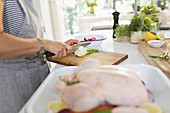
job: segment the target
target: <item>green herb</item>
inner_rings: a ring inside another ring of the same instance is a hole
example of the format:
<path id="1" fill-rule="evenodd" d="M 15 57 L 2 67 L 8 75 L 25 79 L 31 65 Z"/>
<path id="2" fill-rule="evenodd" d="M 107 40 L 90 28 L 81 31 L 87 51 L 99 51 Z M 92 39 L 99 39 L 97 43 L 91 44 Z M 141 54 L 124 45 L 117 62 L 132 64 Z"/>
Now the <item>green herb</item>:
<path id="1" fill-rule="evenodd" d="M 87 52 L 87 54 L 96 53 L 94 52 L 99 52 L 99 50 L 97 49 L 88 49 Z"/>
<path id="2" fill-rule="evenodd" d="M 152 20 L 149 16 L 147 17 L 145 17 L 144 20 L 144 24 L 146 25 L 143 30 L 146 31 L 152 32 L 150 31 L 156 27 L 151 24 L 155 22 L 153 21 Z"/>
<path id="3" fill-rule="evenodd" d="M 72 82 L 67 81 L 67 85 L 71 85 L 76 84 L 80 82 L 79 80 L 74 80 L 76 81 L 70 81 Z"/>
<path id="4" fill-rule="evenodd" d="M 142 31 L 145 26 L 144 21 L 144 13 L 143 15 L 141 14 L 139 15 L 134 16 L 131 20 L 130 26 L 129 27 L 130 31 Z"/>
<path id="5" fill-rule="evenodd" d="M 87 0 L 86 3 L 88 7 L 97 6 L 97 0 L 93 0 L 91 1 Z"/>
<path id="6" fill-rule="evenodd" d="M 159 11 L 155 9 L 158 8 L 154 6 L 154 2 L 152 1 L 150 5 L 144 6 L 143 5 L 140 11 L 146 14 L 147 15 L 154 14 L 159 12 Z"/>
<path id="7" fill-rule="evenodd" d="M 140 11 L 146 15 L 148 17 L 149 16 L 150 17 L 152 21 L 157 22 L 159 21 L 159 19 L 156 14 L 156 13 L 160 13 L 159 12 L 156 8 L 158 8 L 154 6 L 154 2 L 152 0 L 151 4 L 146 6 L 142 6 L 141 10 Z"/>
<path id="8" fill-rule="evenodd" d="M 155 29 L 155 26 L 151 24 L 153 23 L 154 23 L 154 22 L 151 17 L 152 16 L 146 16 L 146 14 L 142 13 L 141 14 L 134 16 L 131 20 L 130 26 L 129 27 L 130 31 L 147 31 L 151 32 L 151 30 Z"/>
<path id="9" fill-rule="evenodd" d="M 118 26 L 115 30 L 116 35 L 123 36 L 130 36 L 131 34 L 129 27 L 129 25 L 121 25 L 123 26 Z"/>
<path id="10" fill-rule="evenodd" d="M 149 57 L 153 58 L 157 58 L 162 59 L 166 61 L 168 61 L 169 58 L 168 55 L 170 53 L 166 52 L 168 53 L 164 53 L 159 56 L 155 56 L 149 55 Z"/>
<path id="11" fill-rule="evenodd" d="M 152 21 L 157 22 L 159 22 L 159 20 L 157 16 L 158 15 L 154 15 L 150 16 L 147 17 L 150 17 Z"/>
<path id="12" fill-rule="evenodd" d="M 95 113 L 111 113 L 111 110 L 97 110 L 95 111 L 93 112 Z"/>

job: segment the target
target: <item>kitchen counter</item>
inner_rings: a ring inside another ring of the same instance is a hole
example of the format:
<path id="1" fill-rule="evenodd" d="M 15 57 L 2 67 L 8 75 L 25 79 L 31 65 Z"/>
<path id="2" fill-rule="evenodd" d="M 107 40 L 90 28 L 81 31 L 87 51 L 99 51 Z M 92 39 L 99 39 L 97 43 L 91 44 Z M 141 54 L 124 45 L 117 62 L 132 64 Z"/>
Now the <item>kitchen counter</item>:
<path id="1" fill-rule="evenodd" d="M 144 64 L 149 65 L 147 61 L 141 53 L 138 48 L 138 44 L 133 44 L 129 42 L 125 41 L 127 42 L 118 42 L 112 38 L 112 32 L 113 34 L 112 30 L 101 30 L 97 31 L 91 31 L 90 34 L 93 35 L 104 35 L 108 38 L 105 40 L 104 40 L 100 48 L 101 50 L 111 52 L 115 52 L 119 53 L 128 54 L 128 59 L 127 59 L 118 65 L 124 65 L 131 64 L 129 65 L 138 64 Z M 55 65 L 53 69 L 54 70 L 58 69 L 59 68 L 64 67 L 64 65 L 56 64 L 52 64 Z"/>
<path id="2" fill-rule="evenodd" d="M 118 65 L 124 65 L 129 64 L 127 65 L 140 64 L 144 64 L 149 65 L 145 58 L 144 57 L 141 53 L 138 48 L 138 44 L 133 44 L 129 42 L 119 42 L 115 41 L 112 37 L 112 32 L 113 34 L 112 30 L 102 30 L 100 31 L 91 31 L 90 34 L 104 35 L 108 38 L 105 40 L 104 40 L 101 46 L 101 49 L 105 51 L 116 52 L 128 54 L 128 59 L 127 59 L 120 64 Z M 64 67 L 64 65 L 56 64 L 55 65 L 55 66 L 52 71 L 58 69 L 62 67 Z M 24 106 L 23 108 L 20 112 L 20 113 L 24 113 Z"/>

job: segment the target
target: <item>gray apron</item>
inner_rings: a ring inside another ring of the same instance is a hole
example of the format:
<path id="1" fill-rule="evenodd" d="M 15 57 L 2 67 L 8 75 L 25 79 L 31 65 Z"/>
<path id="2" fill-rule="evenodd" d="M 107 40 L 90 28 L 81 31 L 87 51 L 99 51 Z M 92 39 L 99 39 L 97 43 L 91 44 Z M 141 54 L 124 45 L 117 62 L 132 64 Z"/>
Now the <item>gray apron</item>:
<path id="1" fill-rule="evenodd" d="M 27 101 L 39 86 L 43 81 L 49 73 L 49 70 L 46 62 L 42 61 L 40 56 L 36 53 L 32 54 L 13 58 L 0 58 L 0 113 L 18 113 Z M 43 37 L 42 35 L 39 17 L 36 11 L 33 3 L 32 0 L 19 0 L 22 7 L 23 8 L 26 15 L 25 21 L 19 34 L 18 37 L 27 38 Z"/>

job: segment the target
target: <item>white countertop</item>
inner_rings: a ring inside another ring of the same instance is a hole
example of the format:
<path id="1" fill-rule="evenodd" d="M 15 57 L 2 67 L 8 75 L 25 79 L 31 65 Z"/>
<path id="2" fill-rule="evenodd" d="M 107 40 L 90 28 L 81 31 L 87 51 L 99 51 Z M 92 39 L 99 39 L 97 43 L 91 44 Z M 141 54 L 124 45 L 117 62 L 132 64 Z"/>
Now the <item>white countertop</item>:
<path id="1" fill-rule="evenodd" d="M 101 48 L 105 51 L 115 52 L 128 54 L 128 59 L 127 59 L 118 65 L 135 64 L 144 64 L 149 65 L 145 58 L 144 57 L 141 53 L 138 48 L 138 44 L 133 44 L 129 42 L 119 42 L 115 41 L 112 37 L 112 32 L 113 34 L 112 30 L 101 30 L 97 31 L 91 31 L 90 35 L 91 34 L 100 35 L 104 35 L 108 38 L 102 43 Z M 64 65 L 56 64 L 54 68 L 52 69 L 54 70 L 58 69 L 62 67 L 64 67 Z M 24 106 L 23 108 L 20 112 L 20 113 L 24 113 Z M 169 30 L 168 32 L 170 32 Z"/>
<path id="2" fill-rule="evenodd" d="M 128 54 L 128 59 L 127 59 L 118 65 L 135 64 L 144 64 L 149 65 L 145 58 L 144 57 L 141 53 L 138 48 L 138 44 L 133 44 L 129 42 L 118 42 L 113 39 L 112 36 L 113 31 L 111 30 L 100 30 L 98 31 L 91 31 L 90 35 L 104 35 L 108 38 L 105 40 L 104 40 L 101 46 L 101 49 L 105 51 L 114 52 L 122 53 L 127 54 Z M 54 68 L 54 70 L 58 69 L 59 68 L 64 67 L 64 65 L 56 64 Z"/>

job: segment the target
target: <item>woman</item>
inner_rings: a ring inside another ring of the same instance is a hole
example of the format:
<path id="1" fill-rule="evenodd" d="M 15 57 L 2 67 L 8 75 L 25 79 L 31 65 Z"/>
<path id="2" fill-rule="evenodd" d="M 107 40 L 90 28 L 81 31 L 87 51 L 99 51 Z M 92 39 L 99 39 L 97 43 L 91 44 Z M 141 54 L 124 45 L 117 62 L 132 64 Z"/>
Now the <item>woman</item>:
<path id="1" fill-rule="evenodd" d="M 55 54 L 56 55 L 52 57 L 62 57 L 67 55 L 71 49 L 70 45 L 79 44 L 79 40 L 69 40 L 64 43 L 47 40 L 41 40 L 43 37 L 41 29 L 40 21 L 33 2 L 32 0 L 0 0 L 0 113 L 15 113 L 19 112 L 22 107 L 34 92 L 39 86 L 49 73 L 49 70 L 47 64 L 44 60 L 42 53 L 46 50 Z"/>

